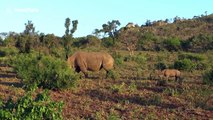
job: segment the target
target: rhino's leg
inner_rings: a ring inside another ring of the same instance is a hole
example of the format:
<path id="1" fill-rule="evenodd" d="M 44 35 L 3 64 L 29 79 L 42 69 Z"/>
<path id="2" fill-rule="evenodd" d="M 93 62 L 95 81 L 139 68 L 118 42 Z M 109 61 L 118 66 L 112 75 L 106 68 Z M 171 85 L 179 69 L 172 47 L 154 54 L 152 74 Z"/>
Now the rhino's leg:
<path id="1" fill-rule="evenodd" d="M 108 69 L 107 71 L 106 69 L 106 74 L 105 78 L 107 78 L 109 73 Z"/>
<path id="2" fill-rule="evenodd" d="M 81 70 L 80 67 L 77 66 L 75 69 L 75 70 L 78 74 Z"/>
<path id="3" fill-rule="evenodd" d="M 175 76 L 175 82 L 179 81 L 178 80 L 178 76 Z"/>
<path id="4" fill-rule="evenodd" d="M 87 70 L 85 66 L 80 66 L 80 70 L 84 73 L 86 79 L 87 77 L 88 79 L 88 75 Z"/>

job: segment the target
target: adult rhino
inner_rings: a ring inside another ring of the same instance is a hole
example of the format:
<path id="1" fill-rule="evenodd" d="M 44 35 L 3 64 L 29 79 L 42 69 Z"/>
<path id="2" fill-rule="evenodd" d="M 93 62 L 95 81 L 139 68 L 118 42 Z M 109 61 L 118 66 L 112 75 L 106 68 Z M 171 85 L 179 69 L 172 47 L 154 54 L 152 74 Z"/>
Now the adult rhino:
<path id="1" fill-rule="evenodd" d="M 75 69 L 75 71 L 79 73 L 81 70 L 84 73 L 85 77 L 88 77 L 88 71 L 98 71 L 102 69 L 103 67 L 104 71 L 105 69 L 108 75 L 109 70 L 111 70 L 113 68 L 114 60 L 110 54 L 103 52 L 87 52 L 79 51 L 75 53 L 72 56 L 68 57 L 68 58 L 67 62 L 70 67 Z"/>
<path id="2" fill-rule="evenodd" d="M 181 72 L 179 70 L 173 69 L 165 69 L 163 70 L 160 72 L 159 71 L 159 76 L 162 80 L 162 77 L 166 77 L 166 80 L 170 79 L 168 78 L 171 77 L 175 77 L 175 81 L 178 81 L 178 79 L 180 83 L 181 81 L 180 82 Z"/>

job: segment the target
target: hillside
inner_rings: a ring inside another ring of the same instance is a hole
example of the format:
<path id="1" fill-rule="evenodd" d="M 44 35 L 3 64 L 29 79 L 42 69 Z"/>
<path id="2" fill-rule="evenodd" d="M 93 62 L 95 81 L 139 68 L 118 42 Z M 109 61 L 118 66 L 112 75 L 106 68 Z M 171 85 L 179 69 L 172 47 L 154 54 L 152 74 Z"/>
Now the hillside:
<path id="1" fill-rule="evenodd" d="M 152 32 L 156 35 L 162 38 L 167 37 L 174 37 L 174 36 L 179 38 L 183 40 L 187 40 L 189 38 L 194 36 L 198 36 L 200 34 L 211 34 L 213 31 L 213 15 L 207 15 L 209 16 L 205 16 L 191 19 L 181 19 L 175 22 L 171 23 L 169 23 L 161 25 L 155 25 L 148 27 L 142 27 L 142 31 L 148 29 L 150 29 L 150 32 Z"/>
<path id="2" fill-rule="evenodd" d="M 212 36 L 213 30 L 213 15 L 209 15 L 207 16 L 198 17 L 191 19 L 179 19 L 171 23 L 170 23 L 166 21 L 159 20 L 157 21 L 151 22 L 147 25 L 142 25 L 141 27 L 137 25 L 136 25 L 132 27 L 124 27 L 120 29 L 119 37 L 120 36 L 125 36 L 118 39 L 120 41 L 121 41 L 125 42 L 125 44 L 121 46 L 125 47 L 126 42 L 123 38 L 127 37 L 130 39 L 129 44 L 135 44 L 136 48 L 134 49 L 139 50 L 146 50 L 157 51 L 162 50 L 177 51 L 181 50 L 188 51 L 202 52 L 208 50 L 212 50 L 213 47 L 211 45 L 213 42 L 213 34 Z M 133 37 L 137 37 L 137 42 L 132 41 L 130 40 L 135 38 Z"/>

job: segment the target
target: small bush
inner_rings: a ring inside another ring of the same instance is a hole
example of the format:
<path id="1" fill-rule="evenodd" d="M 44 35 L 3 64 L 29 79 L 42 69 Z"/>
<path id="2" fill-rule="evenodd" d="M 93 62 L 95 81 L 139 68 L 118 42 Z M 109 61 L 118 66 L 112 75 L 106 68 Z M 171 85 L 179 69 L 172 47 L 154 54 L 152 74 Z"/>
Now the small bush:
<path id="1" fill-rule="evenodd" d="M 35 99 L 33 99 L 33 97 L 32 92 L 29 92 L 24 96 L 18 99 L 17 102 L 13 102 L 13 101 L 14 100 L 10 99 L 4 103 L 1 100 L 0 103 L 0 118 L 6 120 L 44 120 L 48 119 L 55 120 L 62 120 L 62 112 L 63 102 L 55 102 L 51 100 L 49 94 L 48 96 L 48 91 L 44 91 L 43 93 L 39 94 L 36 95 Z"/>
<path id="2" fill-rule="evenodd" d="M 120 74 L 118 72 L 111 70 L 110 70 L 107 75 L 107 78 L 111 78 L 111 79 L 115 80 L 120 78 Z"/>
<path id="3" fill-rule="evenodd" d="M 158 86 L 165 86 L 167 84 L 167 80 L 158 80 L 157 83 Z"/>
<path id="4" fill-rule="evenodd" d="M 103 38 L 102 41 L 102 45 L 107 48 L 109 47 L 113 47 L 114 46 L 113 39 L 110 37 L 106 38 Z"/>
<path id="5" fill-rule="evenodd" d="M 1 47 L 0 52 L 0 57 L 3 57 L 11 55 L 15 55 L 19 52 L 18 51 L 16 48 L 12 47 Z"/>
<path id="6" fill-rule="evenodd" d="M 209 65 L 205 62 L 198 62 L 196 65 L 196 70 L 206 70 L 207 69 Z"/>
<path id="7" fill-rule="evenodd" d="M 180 49 L 181 43 L 179 38 L 170 38 L 165 40 L 164 39 L 164 43 L 167 50 L 172 51 L 176 51 Z"/>
<path id="8" fill-rule="evenodd" d="M 142 55 L 138 55 L 134 57 L 134 61 L 138 63 L 139 64 L 144 64 L 147 60 L 148 59 L 144 56 Z"/>
<path id="9" fill-rule="evenodd" d="M 38 55 L 30 54 L 24 55 L 26 54 L 22 54 L 12 58 L 12 65 L 20 78 L 22 78 L 22 82 L 25 84 L 26 88 L 28 88 L 32 85 L 36 84 L 39 86 L 37 87 L 42 87 L 50 89 L 56 89 L 67 88 L 75 85 L 77 80 L 79 79 L 79 76 L 72 71 L 72 69 L 68 68 L 68 67 L 65 61 L 48 56 Z"/>
<path id="10" fill-rule="evenodd" d="M 133 81 L 133 83 L 132 81 L 128 87 L 129 91 L 132 92 L 136 91 L 137 90 L 137 86 L 135 81 Z"/>
<path id="11" fill-rule="evenodd" d="M 118 65 L 122 65 L 124 61 L 124 59 L 121 55 L 120 53 L 116 52 L 115 51 L 112 55 L 115 61 L 115 64 Z"/>
<path id="12" fill-rule="evenodd" d="M 117 92 L 115 93 L 119 92 L 123 92 L 124 90 L 124 88 L 126 84 L 125 84 L 123 81 L 121 85 L 116 85 L 116 84 L 111 86 L 110 88 L 112 91 L 113 92 Z"/>
<path id="13" fill-rule="evenodd" d="M 118 65 L 122 65 L 124 61 L 123 58 L 115 58 L 115 64 Z"/>
<path id="14" fill-rule="evenodd" d="M 183 90 L 176 88 L 165 88 L 167 89 L 163 90 L 164 93 L 170 96 L 176 96 L 182 94 Z"/>
<path id="15" fill-rule="evenodd" d="M 184 70 L 188 71 L 192 71 L 195 67 L 195 64 L 189 59 L 182 59 L 184 60 L 179 60 L 175 61 L 174 66 L 175 69 Z"/>
<path id="16" fill-rule="evenodd" d="M 203 61 L 205 59 L 203 55 L 194 54 L 190 53 L 186 53 L 178 55 L 178 59 L 190 59 L 192 61 Z"/>
<path id="17" fill-rule="evenodd" d="M 133 61 L 132 57 L 129 55 L 124 57 L 124 61 L 127 62 Z"/>
<path id="18" fill-rule="evenodd" d="M 203 75 L 203 83 L 206 84 L 213 85 L 213 68 L 211 69 L 206 71 Z"/>
<path id="19" fill-rule="evenodd" d="M 148 97 L 139 96 L 135 96 L 132 100 L 132 102 L 137 103 L 143 105 L 148 105 L 146 106 L 153 105 L 160 105 L 162 102 L 162 97 L 159 95 L 152 94 L 147 98 Z"/>
<path id="20" fill-rule="evenodd" d="M 155 68 L 159 70 L 162 70 L 167 68 L 167 65 L 163 62 L 159 62 L 155 64 Z"/>
<path id="21" fill-rule="evenodd" d="M 143 55 L 140 54 L 135 56 L 131 56 L 129 55 L 124 57 L 124 61 L 127 62 L 134 61 L 139 64 L 144 64 L 147 60 L 147 58 Z"/>

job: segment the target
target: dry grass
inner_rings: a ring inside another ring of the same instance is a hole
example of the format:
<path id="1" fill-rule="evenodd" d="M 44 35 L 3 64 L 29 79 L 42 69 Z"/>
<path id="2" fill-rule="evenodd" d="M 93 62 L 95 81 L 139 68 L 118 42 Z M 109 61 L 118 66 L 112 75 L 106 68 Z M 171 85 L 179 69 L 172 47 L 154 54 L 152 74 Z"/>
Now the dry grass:
<path id="1" fill-rule="evenodd" d="M 185 72 L 184 81 L 182 85 L 180 85 L 172 80 L 161 86 L 158 85 L 156 80 L 149 80 L 148 76 L 150 72 L 150 67 L 140 71 L 140 75 L 137 69 L 133 65 L 139 66 L 135 63 L 130 61 L 118 67 L 114 71 L 118 71 L 121 76 L 120 78 L 115 80 L 107 79 L 100 76 L 105 76 L 105 72 L 102 71 L 94 73 L 90 73 L 90 78 L 80 80 L 78 86 L 75 88 L 58 91 L 50 91 L 50 94 L 53 100 L 58 101 L 62 100 L 65 104 L 63 110 L 63 115 L 65 119 L 102 119 L 119 118 L 124 120 L 135 119 L 205 119 L 209 119 L 213 118 L 212 109 L 213 109 L 212 100 L 213 86 L 205 85 L 201 82 L 201 71 Z M 16 78 L 16 74 L 12 72 L 12 68 L 5 66 L 0 66 L 0 98 L 4 100 L 8 99 L 11 95 L 15 99 L 21 96 L 25 93 L 19 79 Z M 146 64 L 152 64 L 156 62 L 157 56 L 161 56 L 166 57 L 161 53 L 143 52 L 142 54 L 146 55 L 151 58 Z M 176 58 L 174 54 L 170 55 L 172 53 L 168 53 L 170 62 L 174 61 Z M 122 53 L 121 53 L 123 55 L 127 55 Z"/>

